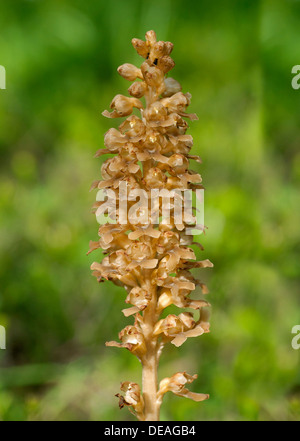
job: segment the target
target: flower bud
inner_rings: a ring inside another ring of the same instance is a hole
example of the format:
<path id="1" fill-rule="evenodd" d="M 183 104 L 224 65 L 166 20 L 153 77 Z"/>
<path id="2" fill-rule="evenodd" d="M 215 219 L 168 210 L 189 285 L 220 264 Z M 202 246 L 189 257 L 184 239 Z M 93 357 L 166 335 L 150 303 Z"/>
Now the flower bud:
<path id="1" fill-rule="evenodd" d="M 157 59 L 165 55 L 166 53 L 165 42 L 161 41 L 155 42 L 151 49 L 149 59 L 152 64 L 156 59 Z"/>
<path id="2" fill-rule="evenodd" d="M 143 97 L 145 93 L 147 87 L 145 82 L 144 81 L 142 82 L 135 82 L 129 87 L 128 91 L 130 95 L 134 97 L 139 98 Z"/>
<path id="3" fill-rule="evenodd" d="M 139 108 L 139 109 L 143 107 L 142 104 L 138 99 L 132 98 L 127 97 L 120 94 L 119 94 L 114 97 L 114 98 L 110 105 L 111 109 L 115 109 L 118 112 L 119 116 L 126 116 L 132 113 L 133 107 Z"/>
<path id="4" fill-rule="evenodd" d="M 166 73 L 170 71 L 170 70 L 174 68 L 175 64 L 174 60 L 169 56 L 167 55 L 159 59 L 157 65 L 160 70 L 164 73 Z"/>
<path id="5" fill-rule="evenodd" d="M 165 77 L 164 83 L 165 81 L 165 90 L 162 95 L 164 97 L 169 97 L 181 91 L 181 86 L 179 82 L 174 79 L 170 77 L 166 78 Z"/>
<path id="6" fill-rule="evenodd" d="M 144 62 L 141 67 L 141 70 L 144 78 L 147 84 L 152 87 L 158 88 L 157 92 L 159 95 L 163 92 L 165 87 L 164 82 L 164 74 L 159 68 L 155 66 L 151 66 L 146 62 Z"/>
<path id="7" fill-rule="evenodd" d="M 155 44 L 156 40 L 156 34 L 154 30 L 149 30 L 151 31 L 146 32 L 145 37 L 148 43 L 150 43 L 151 46 Z"/>
<path id="8" fill-rule="evenodd" d="M 165 49 L 166 55 L 170 55 L 170 54 L 172 51 L 174 46 L 172 42 L 166 41 L 165 44 Z"/>
<path id="9" fill-rule="evenodd" d="M 149 48 L 147 44 L 143 41 L 139 39 L 135 38 L 132 39 L 132 44 L 135 49 L 139 55 L 143 57 L 143 58 L 147 58 L 147 57 L 149 53 Z"/>
<path id="10" fill-rule="evenodd" d="M 186 94 L 181 93 L 183 92 L 178 92 L 170 97 L 162 99 L 161 102 L 170 112 L 184 112 L 190 102 L 190 95 Z"/>
<path id="11" fill-rule="evenodd" d="M 142 79 L 143 78 L 142 75 L 141 70 L 135 66 L 129 63 L 122 64 L 124 65 L 119 66 L 117 70 L 120 75 L 124 78 L 130 81 L 135 81 L 137 77 L 138 78 Z"/>

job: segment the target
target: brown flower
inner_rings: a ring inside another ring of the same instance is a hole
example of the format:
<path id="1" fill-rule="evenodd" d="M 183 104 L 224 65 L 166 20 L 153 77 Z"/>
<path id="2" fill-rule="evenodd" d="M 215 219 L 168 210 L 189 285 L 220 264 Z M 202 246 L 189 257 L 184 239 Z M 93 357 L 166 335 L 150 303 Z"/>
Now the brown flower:
<path id="1" fill-rule="evenodd" d="M 163 395 L 167 392 L 170 391 L 179 396 L 189 398 L 195 401 L 201 401 L 205 400 L 209 398 L 209 394 L 196 393 L 192 392 L 185 388 L 185 385 L 193 382 L 197 378 L 197 374 L 192 376 L 184 372 L 179 372 L 169 378 L 166 378 L 161 381 L 159 386 L 158 397 L 159 400 L 162 400 Z"/>
<path id="2" fill-rule="evenodd" d="M 170 342 L 179 347 L 190 337 L 195 337 L 209 332 L 207 307 L 209 303 L 202 299 L 192 299 L 192 292 L 199 286 L 203 294 L 209 293 L 206 285 L 191 273 L 191 269 L 213 267 L 208 259 L 197 261 L 193 247 L 204 248 L 193 240 L 187 227 L 195 221 L 191 201 L 189 216 L 183 216 L 179 204 L 185 199 L 181 190 L 194 190 L 202 188 L 200 173 L 190 170 L 190 165 L 202 161 L 198 156 L 189 154 L 194 143 L 192 136 L 187 134 L 188 124 L 186 119 L 197 120 L 195 113 L 186 113 L 191 101 L 191 94 L 181 92 L 181 85 L 173 78 L 165 76 L 176 65 L 170 55 L 174 45 L 170 42 L 158 41 L 153 30 L 146 32 L 145 41 L 135 38 L 131 42 L 139 55 L 144 58 L 140 68 L 127 62 L 118 68 L 118 74 L 132 83 L 128 89 L 129 96 L 117 94 L 110 103 L 111 112 L 104 111 L 103 115 L 109 118 L 123 117 L 119 127 L 109 129 L 104 138 L 105 148 L 97 151 L 95 157 L 107 154 L 114 155 L 103 162 L 101 168 L 102 178 L 93 182 L 92 189 L 102 189 L 105 197 L 97 200 L 93 207 L 97 217 L 107 214 L 108 223 L 100 226 L 98 240 L 91 241 L 88 253 L 101 248 L 105 255 L 101 262 L 95 262 L 90 266 L 99 283 L 108 280 L 124 288 L 126 295 L 125 303 L 130 306 L 121 310 L 126 317 L 132 317 L 134 323 L 125 327 L 119 334 L 119 342 L 111 341 L 105 345 L 127 349 L 141 361 L 143 369 L 143 395 L 137 383 L 125 382 L 121 384 L 122 394 L 117 394 L 120 408 L 126 406 L 141 420 L 157 420 L 163 395 L 168 391 L 180 396 L 199 401 L 207 399 L 209 395 L 190 392 L 185 386 L 197 377 L 181 372 L 161 381 L 158 392 L 156 384 L 158 361 L 164 345 Z M 171 305 L 181 309 L 177 314 L 165 315 L 165 309 Z M 186 308 L 199 312 L 198 320 L 191 312 L 181 311 Z M 167 209 L 170 215 L 164 216 Z"/>
<path id="3" fill-rule="evenodd" d="M 129 382 L 122 382 L 120 388 L 124 395 L 116 394 L 119 399 L 119 406 L 121 410 L 125 406 L 130 407 L 130 411 L 141 420 L 144 420 L 143 409 L 144 411 L 144 403 L 143 398 L 141 394 L 139 385 L 137 383 Z"/>

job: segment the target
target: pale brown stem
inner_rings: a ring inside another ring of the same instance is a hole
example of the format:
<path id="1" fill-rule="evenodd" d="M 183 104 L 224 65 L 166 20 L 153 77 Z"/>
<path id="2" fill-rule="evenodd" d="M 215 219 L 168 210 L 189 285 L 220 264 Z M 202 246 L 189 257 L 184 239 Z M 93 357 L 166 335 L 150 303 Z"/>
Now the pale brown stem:
<path id="1" fill-rule="evenodd" d="M 143 362 L 142 385 L 143 391 L 144 405 L 145 403 L 144 411 L 145 421 L 159 421 L 159 404 L 157 401 L 157 360 L 156 351 L 150 351 L 149 348 L 147 354 Z"/>
<path id="2" fill-rule="evenodd" d="M 142 359 L 142 384 L 143 396 L 145 405 L 144 410 L 145 421 L 159 421 L 160 404 L 157 400 L 157 389 L 158 385 L 157 380 L 158 358 L 157 353 L 158 348 L 157 345 L 157 338 L 153 334 L 154 326 L 157 320 L 157 316 L 156 309 L 157 301 L 156 288 L 151 286 L 150 279 L 147 282 L 147 289 L 151 289 L 152 297 L 150 303 L 144 312 L 144 319 L 143 328 L 144 336 L 147 348 L 147 352 Z"/>

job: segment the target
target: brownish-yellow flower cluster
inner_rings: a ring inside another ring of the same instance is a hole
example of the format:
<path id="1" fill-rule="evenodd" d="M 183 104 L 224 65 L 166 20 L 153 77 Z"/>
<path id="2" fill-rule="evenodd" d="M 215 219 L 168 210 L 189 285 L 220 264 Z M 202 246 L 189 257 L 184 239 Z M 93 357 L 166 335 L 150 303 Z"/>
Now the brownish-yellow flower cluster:
<path id="1" fill-rule="evenodd" d="M 186 113 L 192 95 L 182 93 L 180 84 L 174 79 L 166 76 L 175 64 L 170 55 L 174 45 L 169 42 L 157 41 L 155 31 L 148 31 L 145 41 L 134 38 L 132 43 L 138 54 L 145 59 L 140 68 L 127 63 L 118 68 L 118 73 L 132 83 L 128 90 L 130 97 L 118 94 L 111 102 L 111 112 L 106 111 L 102 114 L 109 118 L 127 117 L 117 129 L 111 128 L 104 137 L 105 149 L 100 149 L 95 155 L 114 154 L 101 165 L 102 180 L 95 181 L 91 187 L 114 193 L 115 207 L 108 213 L 114 223 L 107 222 L 99 227 L 99 241 L 91 241 L 89 252 L 101 248 L 106 253 L 101 263 L 94 262 L 91 267 L 99 282 L 109 280 L 119 286 L 123 286 L 127 292 L 126 303 L 130 306 L 122 311 L 125 316 L 134 316 L 134 323 L 124 328 L 119 334 L 119 342 L 108 342 L 107 346 L 126 348 L 138 357 L 143 367 L 142 393 L 137 383 L 126 382 L 121 384 L 120 407 L 128 406 L 140 420 L 158 420 L 161 401 L 166 391 L 198 401 L 206 400 L 209 395 L 192 393 L 184 387 L 197 377 L 181 372 L 161 381 L 158 389 L 157 370 L 159 357 L 165 344 L 170 342 L 176 346 L 182 345 L 187 338 L 199 336 L 209 331 L 207 309 L 202 309 L 210 305 L 204 300 L 193 300 L 189 296 L 198 285 L 205 295 L 208 291 L 206 286 L 189 272 L 194 268 L 212 267 L 210 260 L 197 261 L 191 245 L 195 244 L 191 235 L 187 234 L 185 218 L 179 225 L 172 210 L 168 221 L 155 224 L 150 216 L 145 224 L 143 213 L 150 208 L 146 202 L 141 203 L 134 223 L 126 216 L 137 200 L 129 197 L 125 204 L 124 184 L 127 192 L 143 189 L 151 205 L 151 190 L 192 190 L 201 189 L 201 176 L 189 169 L 190 160 L 201 162 L 199 156 L 189 155 L 194 140 L 186 132 L 188 125 L 185 119 L 196 120 L 197 115 Z M 169 305 L 201 311 L 197 320 L 190 311 L 159 317 Z M 107 200 L 99 200 L 95 205 L 96 214 L 108 212 Z M 163 206 L 160 198 L 156 213 L 161 218 Z M 175 208 L 175 196 L 169 201 L 169 208 Z M 141 116 L 131 113 L 137 108 Z"/>

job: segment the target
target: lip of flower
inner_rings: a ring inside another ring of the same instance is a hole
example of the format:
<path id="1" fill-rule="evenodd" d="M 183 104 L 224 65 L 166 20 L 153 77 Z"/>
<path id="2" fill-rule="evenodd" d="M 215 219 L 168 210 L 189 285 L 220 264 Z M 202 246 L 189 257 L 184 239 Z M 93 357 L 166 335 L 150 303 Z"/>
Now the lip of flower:
<path id="1" fill-rule="evenodd" d="M 194 393 L 185 388 L 185 385 L 193 382 L 197 378 L 197 374 L 192 376 L 184 372 L 178 372 L 169 378 L 165 378 L 160 382 L 159 389 L 157 395 L 158 400 L 162 400 L 164 394 L 170 391 L 179 396 L 189 398 L 195 401 L 201 401 L 205 400 L 209 398 L 209 394 Z"/>

